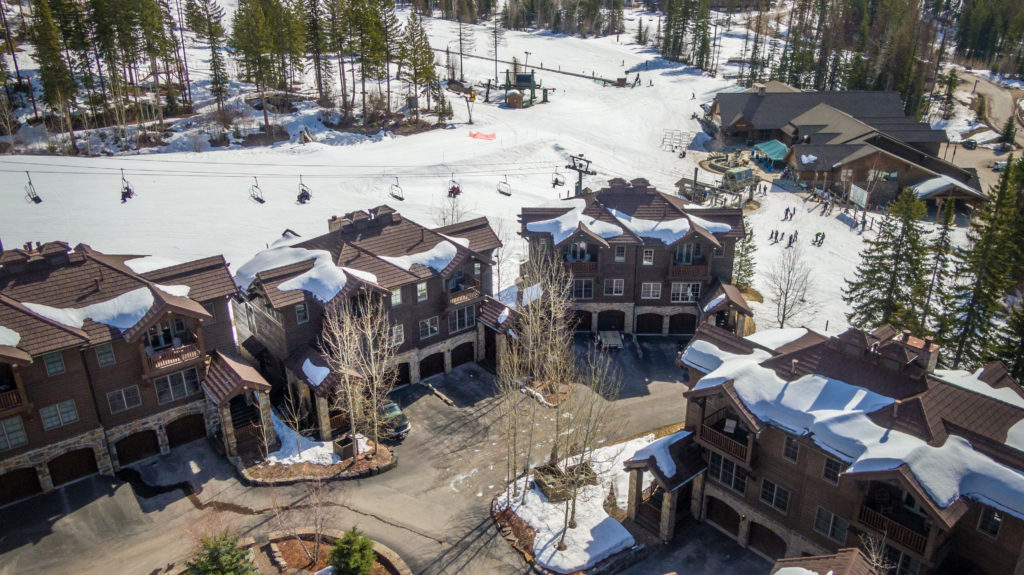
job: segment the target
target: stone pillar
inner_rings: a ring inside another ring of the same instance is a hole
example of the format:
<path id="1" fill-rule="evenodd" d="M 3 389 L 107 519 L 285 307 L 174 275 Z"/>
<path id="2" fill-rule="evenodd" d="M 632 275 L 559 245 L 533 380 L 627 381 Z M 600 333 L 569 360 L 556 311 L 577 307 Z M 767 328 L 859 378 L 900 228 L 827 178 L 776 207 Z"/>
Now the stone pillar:
<path id="1" fill-rule="evenodd" d="M 410 383 L 417 383 L 421 380 L 420 373 L 420 369 L 418 353 L 412 353 L 408 363 L 409 363 L 410 367 Z"/>
<path id="2" fill-rule="evenodd" d="M 330 441 L 332 438 L 332 429 L 330 423 L 330 416 L 328 399 L 319 395 L 314 394 L 317 419 L 319 425 L 320 441 Z"/>
<path id="3" fill-rule="evenodd" d="M 227 455 L 237 455 L 236 444 L 233 423 L 229 405 L 226 403 L 218 408 L 220 419 L 221 431 L 225 449 Z"/>
<path id="4" fill-rule="evenodd" d="M 743 336 L 745 330 L 745 326 L 746 316 L 738 313 L 736 323 L 736 335 Z"/>
<path id="5" fill-rule="evenodd" d="M 666 337 L 669 333 L 670 327 L 670 317 L 667 313 L 662 315 L 662 322 L 661 335 Z"/>
<path id="6" fill-rule="evenodd" d="M 38 477 L 38 479 L 44 493 L 50 492 L 54 490 L 54 486 L 46 463 L 39 463 L 34 466 Z"/>
<path id="7" fill-rule="evenodd" d="M 740 523 L 737 536 L 737 543 L 742 547 L 747 547 L 749 542 L 750 520 L 744 513 L 740 519 Z"/>
<path id="8" fill-rule="evenodd" d="M 97 465 L 99 473 L 103 475 L 113 475 L 114 471 L 109 451 L 105 441 L 105 437 L 101 435 L 101 441 L 99 445 L 94 448 L 94 455 Z"/>
<path id="9" fill-rule="evenodd" d="M 598 330 L 598 319 L 599 311 L 591 311 L 591 332 L 595 334 Z"/>
<path id="10" fill-rule="evenodd" d="M 703 502 L 701 496 L 703 489 L 703 483 L 706 477 L 702 474 L 693 480 L 692 495 L 689 503 L 690 507 L 690 511 L 693 516 L 699 520 L 703 520 Z"/>
<path id="11" fill-rule="evenodd" d="M 483 323 L 478 321 L 477 324 L 477 333 L 476 342 L 474 346 L 474 353 L 475 361 L 478 362 L 482 361 L 485 357 L 486 347 L 486 328 Z"/>
<path id="12" fill-rule="evenodd" d="M 676 514 L 678 499 L 678 492 L 667 492 L 663 494 L 661 510 L 660 525 L 660 536 L 663 542 L 668 542 L 673 538 L 676 519 Z"/>
<path id="13" fill-rule="evenodd" d="M 444 373 L 450 373 L 452 369 L 451 349 L 446 347 L 443 352 L 444 364 Z"/>
<path id="14" fill-rule="evenodd" d="M 164 425 L 158 425 L 155 430 L 157 435 L 159 448 L 161 454 L 165 454 L 169 453 L 170 449 L 165 427 Z"/>
<path id="15" fill-rule="evenodd" d="M 276 443 L 277 439 L 272 420 L 271 407 L 269 401 L 269 393 L 263 392 L 256 392 L 264 435 L 266 439 L 266 445 L 272 445 Z"/>
<path id="16" fill-rule="evenodd" d="M 631 469 L 629 472 L 628 497 L 627 514 L 628 518 L 635 521 L 641 500 L 643 487 L 642 486 L 642 480 L 643 470 L 639 469 Z"/>
<path id="17" fill-rule="evenodd" d="M 115 443 L 109 443 L 107 451 L 111 466 L 112 471 L 116 472 L 120 470 L 120 463 L 117 455 Z"/>

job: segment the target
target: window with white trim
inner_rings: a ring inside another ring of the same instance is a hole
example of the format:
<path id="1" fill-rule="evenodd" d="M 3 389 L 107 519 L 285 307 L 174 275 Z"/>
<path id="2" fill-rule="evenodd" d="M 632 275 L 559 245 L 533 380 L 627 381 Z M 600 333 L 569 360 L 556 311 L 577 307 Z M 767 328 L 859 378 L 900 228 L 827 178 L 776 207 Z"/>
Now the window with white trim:
<path id="1" fill-rule="evenodd" d="M 116 363 L 116 359 L 113 351 L 112 344 L 108 342 L 95 348 L 95 353 L 99 367 L 105 367 Z"/>
<path id="2" fill-rule="evenodd" d="M 474 277 L 480 277 L 482 270 L 482 266 L 481 262 L 474 262 L 473 273 Z"/>
<path id="3" fill-rule="evenodd" d="M 841 544 L 845 544 L 849 523 L 844 519 L 821 507 L 818 506 L 814 523 L 814 529 L 820 533 Z"/>
<path id="4" fill-rule="evenodd" d="M 699 298 L 700 294 L 700 283 L 676 282 L 671 283 L 671 302 L 676 303 L 696 302 Z"/>
<path id="5" fill-rule="evenodd" d="M 419 322 L 419 339 L 422 340 L 432 337 L 438 334 L 439 330 L 439 324 L 438 317 L 435 316 Z"/>
<path id="6" fill-rule="evenodd" d="M 296 320 L 297 324 L 306 324 L 309 320 L 309 316 L 308 305 L 304 304 L 296 304 L 295 309 Z"/>
<path id="7" fill-rule="evenodd" d="M 1000 529 L 1003 518 L 1001 513 L 993 508 L 986 507 L 982 509 L 977 528 L 977 530 L 993 537 L 997 537 Z"/>
<path id="8" fill-rule="evenodd" d="M 23 423 L 20 416 L 17 416 L 0 420 L 0 451 L 4 451 L 16 448 L 27 444 L 27 436 L 24 430 Z"/>
<path id="9" fill-rule="evenodd" d="M 154 384 L 157 392 L 158 403 L 162 404 L 184 398 L 199 393 L 200 389 L 199 382 L 198 373 L 195 367 L 181 372 L 178 372 L 161 377 L 154 380 Z"/>
<path id="10" fill-rule="evenodd" d="M 78 421 L 79 419 L 74 400 L 66 400 L 55 404 L 43 407 L 38 410 L 44 430 L 50 430 L 65 426 Z"/>
<path id="11" fill-rule="evenodd" d="M 466 329 L 475 325 L 475 307 L 471 305 L 453 311 L 449 315 L 449 333 L 454 333 Z"/>
<path id="12" fill-rule="evenodd" d="M 711 451 L 709 459 L 708 474 L 711 478 L 744 495 L 746 482 L 748 476 L 746 470 L 732 461 L 716 452 Z"/>
<path id="13" fill-rule="evenodd" d="M 798 461 L 799 451 L 799 446 L 796 439 L 787 435 L 785 441 L 783 451 L 783 457 L 788 460 L 795 463 Z"/>
<path id="14" fill-rule="evenodd" d="M 395 348 L 404 344 L 404 324 L 398 324 L 393 326 L 392 327 L 392 336 Z"/>
<path id="15" fill-rule="evenodd" d="M 788 509 L 788 504 L 790 497 L 790 492 L 767 479 L 763 479 L 761 491 L 760 495 L 761 501 L 781 512 L 786 513 Z"/>
<path id="16" fill-rule="evenodd" d="M 417 301 L 421 302 L 427 300 L 428 296 L 427 282 L 419 282 L 416 287 L 417 291 Z"/>
<path id="17" fill-rule="evenodd" d="M 843 463 L 830 457 L 826 457 L 823 469 L 823 479 L 835 485 L 837 485 L 839 481 L 839 476 L 845 467 Z"/>
<path id="18" fill-rule="evenodd" d="M 138 387 L 134 385 L 111 392 L 107 393 L 108 405 L 112 414 L 119 413 L 137 407 L 141 405 L 141 396 Z"/>
<path id="19" fill-rule="evenodd" d="M 60 351 L 48 353 L 42 356 L 46 371 L 48 376 L 53 376 L 61 374 L 65 372 L 65 366 L 62 355 Z"/>
<path id="20" fill-rule="evenodd" d="M 661 284 L 656 282 L 643 282 L 641 288 L 641 299 L 660 299 L 661 295 Z"/>
<path id="21" fill-rule="evenodd" d="M 654 249 L 644 249 L 643 251 L 642 264 L 646 266 L 650 266 L 654 265 Z"/>
<path id="22" fill-rule="evenodd" d="M 621 296 L 624 292 L 624 279 L 606 279 L 604 282 L 604 295 L 609 296 Z"/>
<path id="23" fill-rule="evenodd" d="M 619 245 L 615 247 L 614 257 L 614 261 L 620 263 L 626 261 L 626 246 Z"/>
<path id="24" fill-rule="evenodd" d="M 573 284 L 572 299 L 591 299 L 593 296 L 593 279 L 574 279 Z"/>
<path id="25" fill-rule="evenodd" d="M 694 241 L 689 243 L 683 243 L 676 246 L 672 262 L 676 265 L 690 265 L 696 262 L 702 256 L 702 244 Z"/>

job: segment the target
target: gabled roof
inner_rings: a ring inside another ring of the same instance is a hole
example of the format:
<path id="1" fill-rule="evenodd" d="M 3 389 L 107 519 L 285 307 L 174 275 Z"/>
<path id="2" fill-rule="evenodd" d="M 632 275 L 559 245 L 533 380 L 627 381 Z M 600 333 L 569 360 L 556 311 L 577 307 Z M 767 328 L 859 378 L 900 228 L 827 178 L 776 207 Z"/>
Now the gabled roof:
<path id="1" fill-rule="evenodd" d="M 212 317 L 201 304 L 189 298 L 173 295 L 151 286 L 150 290 L 153 296 L 153 304 L 147 312 L 135 325 L 123 332 L 124 339 L 130 342 L 138 335 L 143 333 L 163 316 L 169 313 L 173 313 L 202 320 L 212 319 Z"/>
<path id="2" fill-rule="evenodd" d="M 519 315 L 519 312 L 487 294 L 480 303 L 478 320 L 491 329 L 503 334 L 507 333 Z"/>
<path id="3" fill-rule="evenodd" d="M 714 288 L 706 293 L 699 303 L 699 306 L 703 314 L 711 314 L 731 307 L 735 309 L 740 313 L 747 316 L 754 316 L 744 298 L 737 288 L 734 285 L 718 282 Z"/>
<path id="4" fill-rule="evenodd" d="M 838 550 L 836 554 L 776 559 L 770 574 L 774 575 L 784 568 L 802 568 L 819 575 L 826 575 L 830 572 L 834 575 L 875 575 L 875 571 L 871 564 L 858 548 L 846 548 Z"/>
<path id="5" fill-rule="evenodd" d="M 313 347 L 307 345 L 299 348 L 292 353 L 286 361 L 286 367 L 310 388 L 313 393 L 322 397 L 329 397 L 331 393 L 343 380 L 335 373 L 330 372 L 327 362 L 319 351 Z M 358 373 L 349 370 L 347 375 L 357 378 L 361 377 Z"/>
<path id="6" fill-rule="evenodd" d="M 218 405 L 224 405 L 234 397 L 248 391 L 270 392 L 270 385 L 257 370 L 240 358 L 216 350 L 211 355 L 209 364 L 203 379 L 202 384 L 211 400 Z"/>
<path id="7" fill-rule="evenodd" d="M 646 447 L 639 450 L 629 459 L 624 462 L 625 469 L 643 469 L 651 473 L 657 483 L 667 492 L 672 492 L 687 484 L 706 470 L 707 466 L 702 456 L 702 450 L 694 440 L 693 434 L 687 430 L 657 439 Z"/>
<path id="8" fill-rule="evenodd" d="M 223 256 L 218 255 L 148 272 L 141 274 L 144 278 L 155 283 L 165 285 L 185 285 L 189 287 L 189 299 L 200 302 L 204 302 L 231 295 L 237 292 L 237 287 L 234 283 Z"/>
<path id="9" fill-rule="evenodd" d="M 490 226 L 486 217 L 480 217 L 474 219 L 436 228 L 433 231 L 446 236 L 464 238 L 469 240 L 469 249 L 481 253 L 498 248 L 502 245 L 500 240 Z"/>

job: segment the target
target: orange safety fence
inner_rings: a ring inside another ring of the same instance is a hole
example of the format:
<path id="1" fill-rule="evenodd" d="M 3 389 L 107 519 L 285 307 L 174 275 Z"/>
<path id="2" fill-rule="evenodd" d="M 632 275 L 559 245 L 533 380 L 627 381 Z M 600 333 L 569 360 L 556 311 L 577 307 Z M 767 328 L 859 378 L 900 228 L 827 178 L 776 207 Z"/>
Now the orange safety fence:
<path id="1" fill-rule="evenodd" d="M 472 138 L 486 140 L 496 140 L 496 133 L 486 133 L 469 131 L 469 136 Z"/>

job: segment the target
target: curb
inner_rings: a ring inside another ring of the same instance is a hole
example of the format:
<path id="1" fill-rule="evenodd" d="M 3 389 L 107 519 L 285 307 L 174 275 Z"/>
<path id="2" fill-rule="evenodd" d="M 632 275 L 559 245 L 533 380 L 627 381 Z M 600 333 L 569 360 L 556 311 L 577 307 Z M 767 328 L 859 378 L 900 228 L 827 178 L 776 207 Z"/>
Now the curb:
<path id="1" fill-rule="evenodd" d="M 384 562 L 389 563 L 391 567 L 401 575 L 413 575 L 412 571 L 400 556 L 393 550 L 382 543 L 371 539 L 374 551 Z M 279 540 L 291 538 L 292 534 L 279 531 L 272 531 L 265 534 L 273 549 Z M 331 543 L 335 540 L 343 538 L 346 531 L 333 529 L 323 529 L 321 534 L 323 538 Z M 300 536 L 312 536 L 316 530 L 310 527 L 303 527 L 296 530 L 296 534 Z M 252 538 L 240 539 L 240 544 L 246 541 L 252 542 Z"/>
<path id="2" fill-rule="evenodd" d="M 302 476 L 276 480 L 269 480 L 252 477 L 241 465 L 240 458 L 231 458 L 236 470 L 242 481 L 247 487 L 258 486 L 280 486 L 296 484 L 302 482 L 319 480 L 326 481 L 360 479 L 380 474 L 389 471 L 398 465 L 398 454 L 391 451 L 392 457 L 391 461 L 384 465 L 371 467 L 357 472 L 342 471 L 333 475 L 321 477 L 311 476 Z"/>

